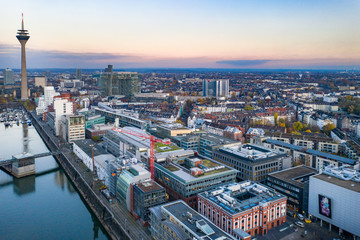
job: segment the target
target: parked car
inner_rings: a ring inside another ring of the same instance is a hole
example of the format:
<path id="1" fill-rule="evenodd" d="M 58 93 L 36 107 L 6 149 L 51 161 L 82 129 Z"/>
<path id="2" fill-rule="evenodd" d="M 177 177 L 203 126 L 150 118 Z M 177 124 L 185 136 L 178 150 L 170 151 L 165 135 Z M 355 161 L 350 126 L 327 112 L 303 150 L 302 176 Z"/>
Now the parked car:
<path id="1" fill-rule="evenodd" d="M 305 227 L 305 224 L 302 222 L 298 221 L 294 223 L 296 225 L 303 228 Z"/>
<path id="2" fill-rule="evenodd" d="M 287 214 L 289 216 L 294 217 L 295 213 L 292 211 L 288 211 Z"/>
<path id="3" fill-rule="evenodd" d="M 304 216 L 302 214 L 298 214 L 297 216 L 299 220 L 304 220 Z"/>

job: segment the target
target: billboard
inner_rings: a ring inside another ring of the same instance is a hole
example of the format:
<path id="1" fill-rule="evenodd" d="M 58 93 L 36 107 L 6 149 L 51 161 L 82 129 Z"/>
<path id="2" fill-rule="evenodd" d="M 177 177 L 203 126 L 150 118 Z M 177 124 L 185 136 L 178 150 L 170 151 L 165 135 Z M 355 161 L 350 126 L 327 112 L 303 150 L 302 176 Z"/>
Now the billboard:
<path id="1" fill-rule="evenodd" d="M 319 194 L 318 196 L 319 206 L 319 213 L 324 216 L 330 218 L 331 218 L 331 210 L 332 212 L 331 205 L 331 199 L 325 196 Z"/>

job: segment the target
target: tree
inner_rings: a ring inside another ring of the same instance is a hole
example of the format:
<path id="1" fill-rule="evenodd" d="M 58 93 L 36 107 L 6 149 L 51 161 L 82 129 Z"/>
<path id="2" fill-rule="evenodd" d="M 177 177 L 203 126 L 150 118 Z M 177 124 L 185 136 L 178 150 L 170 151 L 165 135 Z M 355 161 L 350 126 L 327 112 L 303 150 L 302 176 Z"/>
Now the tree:
<path id="1" fill-rule="evenodd" d="M 303 124 L 299 121 L 293 123 L 293 128 L 297 131 L 301 131 L 303 128 Z"/>
<path id="2" fill-rule="evenodd" d="M 336 128 L 334 124 L 333 123 L 329 123 L 325 125 L 324 125 L 322 129 L 326 134 L 330 134 L 331 131 Z"/>
<path id="3" fill-rule="evenodd" d="M 251 106 L 247 104 L 246 103 L 244 110 L 249 111 L 249 110 L 253 110 L 255 109 Z"/>
<path id="4" fill-rule="evenodd" d="M 274 114 L 274 123 L 276 127 L 278 124 L 278 114 L 276 111 Z"/>

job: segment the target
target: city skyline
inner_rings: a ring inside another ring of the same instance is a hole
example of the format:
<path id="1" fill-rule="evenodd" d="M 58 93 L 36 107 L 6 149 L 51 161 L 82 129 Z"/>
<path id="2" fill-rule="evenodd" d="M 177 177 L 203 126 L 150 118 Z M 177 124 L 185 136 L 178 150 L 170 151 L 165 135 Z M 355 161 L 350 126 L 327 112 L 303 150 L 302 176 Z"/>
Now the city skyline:
<path id="1" fill-rule="evenodd" d="M 214 1 L 178 2 L 156 1 L 152 2 L 138 1 L 133 3 L 113 1 L 103 5 L 82 1 L 73 2 L 69 4 L 40 1 L 35 4 L 24 1 L 20 4 L 9 2 L 3 4 L 7 10 L 0 17 L 0 21 L 8 23 L 0 26 L 2 37 L 0 41 L 0 68 L 20 68 L 19 46 L 14 34 L 19 27 L 19 18 L 24 11 L 27 27 L 32 33 L 32 40 L 27 46 L 28 68 L 101 68 L 111 63 L 118 68 L 208 68 L 287 69 L 360 69 L 360 49 L 358 45 L 360 33 L 356 28 L 360 18 L 357 13 L 360 8 L 360 2 L 352 0 L 345 1 L 303 1 L 299 2 L 275 1 L 228 1 L 219 3 Z"/>

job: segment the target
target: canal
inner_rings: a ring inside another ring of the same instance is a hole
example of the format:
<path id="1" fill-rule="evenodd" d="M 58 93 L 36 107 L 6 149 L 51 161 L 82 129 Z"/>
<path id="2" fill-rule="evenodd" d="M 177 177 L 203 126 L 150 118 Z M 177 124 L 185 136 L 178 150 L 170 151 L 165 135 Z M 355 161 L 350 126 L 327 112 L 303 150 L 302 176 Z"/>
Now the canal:
<path id="1" fill-rule="evenodd" d="M 0 239 L 5 239 L 9 240 L 18 239 L 110 239 L 100 223 L 87 206 L 63 171 L 58 165 L 52 156 L 35 159 L 37 176 L 31 176 L 19 179 L 16 179 L 0 170 Z M 24 152 L 37 153 L 48 152 L 47 148 L 33 126 L 29 126 L 15 125 L 11 127 L 5 128 L 4 124 L 0 122 L 0 160 L 10 158 L 12 155 Z"/>

